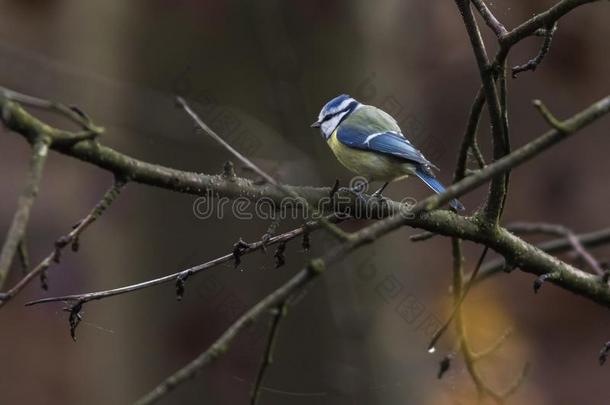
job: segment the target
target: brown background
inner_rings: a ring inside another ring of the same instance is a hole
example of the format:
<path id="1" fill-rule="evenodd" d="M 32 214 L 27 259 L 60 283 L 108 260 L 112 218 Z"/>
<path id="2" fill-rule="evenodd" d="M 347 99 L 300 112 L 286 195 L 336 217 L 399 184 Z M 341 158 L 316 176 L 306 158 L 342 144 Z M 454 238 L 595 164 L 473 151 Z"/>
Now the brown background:
<path id="1" fill-rule="evenodd" d="M 0 84 L 26 93 L 79 105 L 107 129 L 103 142 L 140 158 L 196 172 L 219 172 L 228 155 L 210 140 L 194 132 L 188 119 L 172 105 L 176 92 L 193 101 L 209 124 L 281 180 L 294 184 L 331 185 L 338 176 L 345 184 L 351 177 L 332 157 L 320 136 L 308 127 L 326 100 L 343 91 L 395 114 L 404 130 L 442 170 L 440 177 L 448 182 L 469 106 L 478 86 L 476 65 L 455 5 L 449 1 L 172 1 L 42 1 L 0 0 Z M 42 292 L 36 282 L 0 312 L 0 404 L 90 404 L 130 403 L 206 348 L 241 312 L 300 268 L 306 256 L 295 241 L 289 247 L 287 266 L 275 271 L 271 255 L 253 254 L 236 271 L 229 265 L 189 280 L 185 300 L 176 302 L 171 284 L 87 305 L 76 344 L 69 339 L 66 316 L 59 304 L 24 309 L 23 302 L 44 296 L 112 288 L 159 276 L 226 254 L 239 236 L 253 242 L 265 232 L 270 221 L 236 219 L 228 212 L 220 219 L 199 220 L 192 214 L 193 197 L 131 184 L 108 213 L 83 236 L 79 254 L 69 254 L 49 272 L 51 291 Z M 416 231 L 407 228 L 392 234 L 331 270 L 308 291 L 281 326 L 275 360 L 266 377 L 261 404 L 455 404 L 475 401 L 475 391 L 459 358 L 443 380 L 436 380 L 437 362 L 453 343 L 448 335 L 434 356 L 425 352 L 432 325 L 449 311 L 450 242 L 442 237 L 414 245 L 407 238 Z M 608 404 L 609 367 L 598 367 L 596 353 L 610 335 L 607 310 L 548 284 L 535 297 L 531 276 L 517 272 L 499 276 L 475 289 L 466 303 L 468 326 L 476 349 L 484 348 L 510 327 L 515 332 L 504 347 L 483 364 L 492 386 L 505 387 L 528 361 L 531 373 L 512 402 L 516 404 Z M 539 69 L 509 81 L 512 144 L 519 146 L 543 132 L 546 126 L 529 102 L 540 97 L 560 117 L 568 116 L 608 93 L 610 8 L 603 2 L 577 10 L 562 20 L 550 53 Z M 580 233 L 608 226 L 608 122 L 607 118 L 514 172 L 505 220 L 561 222 Z M 91 166 L 52 153 L 27 234 L 33 262 L 47 254 L 53 241 L 88 211 L 111 183 L 111 176 Z M 164 404 L 246 404 L 264 343 L 265 321 L 237 340 L 225 357 L 164 400 Z M 29 149 L 23 139 L 2 129 L 0 136 L 0 232 L 6 233 L 24 177 Z M 554 2 L 553 1 L 494 1 L 493 12 L 510 28 Z M 422 198 L 428 191 L 414 180 L 390 186 L 388 196 Z M 537 53 L 540 38 L 525 40 L 511 55 L 510 64 L 522 63 Z M 470 211 L 478 207 L 485 188 L 462 199 Z M 316 233 L 311 254 L 322 251 L 330 242 Z M 471 269 L 481 248 L 467 243 L 468 265 Z M 482 147 L 489 152 L 486 120 L 480 132 Z M 280 230 L 292 229 L 300 221 L 282 221 Z M 15 283 L 20 271 L 15 265 L 8 285 Z M 608 258 L 608 248 L 593 251 L 601 259 Z"/>

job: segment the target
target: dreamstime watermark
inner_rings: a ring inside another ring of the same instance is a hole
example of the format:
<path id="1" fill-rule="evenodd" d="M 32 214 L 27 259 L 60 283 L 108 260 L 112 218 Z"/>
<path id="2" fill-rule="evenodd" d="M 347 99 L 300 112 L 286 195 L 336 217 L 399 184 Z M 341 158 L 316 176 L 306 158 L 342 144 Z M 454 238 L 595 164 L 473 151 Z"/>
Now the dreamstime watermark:
<path id="1" fill-rule="evenodd" d="M 341 219 L 346 219 L 350 217 L 363 218 L 379 218 L 388 212 L 388 203 L 385 199 L 364 195 L 368 187 L 367 181 L 361 177 L 356 177 L 351 180 L 348 193 L 336 193 L 332 196 L 323 197 L 312 204 L 302 197 L 287 196 L 280 199 L 279 203 L 274 199 L 268 196 L 262 196 L 254 198 L 243 196 L 235 198 L 221 197 L 209 189 L 206 194 L 195 199 L 192 207 L 194 216 L 199 219 L 222 219 L 228 216 L 242 220 L 260 219 L 265 220 L 299 220 L 318 219 L 332 211 Z M 413 219 L 415 215 L 412 210 L 418 201 L 411 197 L 405 197 L 396 204 L 392 203 L 394 214 L 398 214 L 407 219 Z M 355 192 L 356 196 L 350 194 Z"/>

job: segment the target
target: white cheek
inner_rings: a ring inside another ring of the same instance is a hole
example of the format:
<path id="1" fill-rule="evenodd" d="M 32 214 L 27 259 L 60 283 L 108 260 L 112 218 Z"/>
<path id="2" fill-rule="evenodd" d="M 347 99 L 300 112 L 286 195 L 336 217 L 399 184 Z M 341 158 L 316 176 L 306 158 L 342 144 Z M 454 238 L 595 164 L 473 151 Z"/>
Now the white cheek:
<path id="1" fill-rule="evenodd" d="M 343 113 L 333 117 L 332 119 L 322 122 L 321 127 L 322 130 L 326 137 L 329 137 L 339 124 L 341 120 L 347 113 Z"/>
<path id="2" fill-rule="evenodd" d="M 329 137 L 334 129 L 334 125 L 331 120 L 328 121 L 326 121 L 321 124 L 321 129 L 325 136 L 328 137 Z"/>

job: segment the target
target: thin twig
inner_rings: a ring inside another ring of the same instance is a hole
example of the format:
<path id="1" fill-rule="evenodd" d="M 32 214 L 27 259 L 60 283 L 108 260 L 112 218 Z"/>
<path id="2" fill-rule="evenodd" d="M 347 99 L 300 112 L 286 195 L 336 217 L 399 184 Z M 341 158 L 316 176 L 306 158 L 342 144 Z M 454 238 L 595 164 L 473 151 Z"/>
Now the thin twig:
<path id="1" fill-rule="evenodd" d="M 506 73 L 507 72 L 506 59 L 503 59 L 499 67 L 498 72 L 497 84 L 499 89 L 499 95 L 501 118 L 503 129 L 502 133 L 504 137 L 503 145 L 505 154 L 509 154 L 511 151 L 511 147 L 509 131 L 508 110 L 508 93 Z M 510 176 L 510 172 L 507 172 L 504 178 L 504 194 L 499 209 L 498 218 L 501 216 L 505 208 L 508 195 Z"/>
<path id="2" fill-rule="evenodd" d="M 40 184 L 51 141 L 49 137 L 40 137 L 33 143 L 30 160 L 29 170 L 24 188 L 17 202 L 17 208 L 0 253 L 0 289 L 2 288 L 7 278 L 10 268 L 19 245 L 23 239 L 29 219 L 31 210 L 39 191 Z"/>
<path id="3" fill-rule="evenodd" d="M 483 378 L 476 364 L 476 359 L 469 343 L 461 306 L 463 299 L 467 294 L 464 284 L 463 273 L 463 264 L 464 260 L 461 245 L 461 241 L 457 238 L 452 238 L 453 278 L 454 312 L 450 319 L 455 315 L 455 326 L 460 348 L 466 365 L 467 370 L 476 387 L 480 399 L 486 395 L 493 399 L 497 403 L 501 403 L 500 394 L 496 393 L 486 382 Z M 480 267 L 480 259 L 477 269 Z"/>
<path id="4" fill-rule="evenodd" d="M 548 234 L 556 236 L 562 236 L 566 238 L 572 246 L 574 252 L 584 260 L 591 269 L 599 275 L 603 275 L 605 272 L 601 267 L 600 263 L 589 253 L 572 230 L 562 225 L 546 223 L 512 223 L 505 228 L 510 231 L 519 234 L 528 234 L 537 233 Z"/>
<path id="5" fill-rule="evenodd" d="M 556 118 L 544 104 L 541 100 L 533 100 L 532 103 L 539 111 L 547 123 L 552 127 L 560 131 L 564 131 L 568 130 L 563 122 Z"/>
<path id="6" fill-rule="evenodd" d="M 273 363 L 273 352 L 281 319 L 285 316 L 287 309 L 286 303 L 282 301 L 274 310 L 273 319 L 272 319 L 266 346 L 257 375 L 254 387 L 251 396 L 251 405 L 256 405 L 259 397 L 262 384 L 267 368 Z"/>
<path id="7" fill-rule="evenodd" d="M 77 224 L 69 233 L 57 239 L 54 245 L 54 249 L 33 269 L 29 272 L 7 292 L 0 295 L 0 308 L 13 298 L 36 277 L 45 274 L 46 270 L 54 263 L 59 262 L 61 252 L 66 246 L 71 245 L 73 250 L 77 250 L 79 245 L 79 238 L 86 229 L 91 224 L 102 215 L 104 211 L 108 208 L 120 193 L 126 182 L 121 179 L 115 179 L 114 183 L 106 192 L 102 198 L 90 212 L 81 220 Z"/>
<path id="8" fill-rule="evenodd" d="M 543 29 L 552 25 L 565 15 L 580 6 L 589 3 L 593 3 L 601 0 L 561 0 L 547 10 L 541 13 L 535 15 L 531 18 L 510 31 L 500 39 L 501 46 L 509 48 L 525 38 L 530 36 L 536 34 L 539 29 Z"/>
<path id="9" fill-rule="evenodd" d="M 455 0 L 468 34 L 478 67 L 491 124 L 493 147 L 493 159 L 497 160 L 508 154 L 508 146 L 506 142 L 506 136 L 504 132 L 503 115 L 494 78 L 498 74 L 503 75 L 504 63 L 508 49 L 501 48 L 493 65 L 489 61 L 485 46 L 471 8 L 469 0 Z M 484 219 L 494 227 L 498 224 L 505 198 L 508 170 L 504 175 L 498 176 L 491 181 L 489 194 L 484 209 Z"/>
<path id="10" fill-rule="evenodd" d="M 470 149 L 478 165 L 479 169 L 483 169 L 487 164 L 476 139 L 474 139 Z"/>
<path id="11" fill-rule="evenodd" d="M 461 296 L 457 299 L 455 301 L 454 307 L 450 315 L 443 325 L 436 331 L 431 340 L 428 347 L 428 352 L 434 352 L 436 344 L 442 336 L 456 316 L 460 313 L 460 308 L 475 280 L 488 251 L 487 245 L 483 250 L 480 256 L 476 266 L 472 273 L 472 275 L 468 282 L 459 288 Z M 458 253 L 462 251 L 460 246 Z M 461 279 L 464 276 L 460 276 Z M 454 295 L 456 294 L 454 290 Z"/>
<path id="12" fill-rule="evenodd" d="M 92 121 L 88 115 L 83 112 L 80 108 L 73 106 L 67 106 L 63 104 L 25 94 L 9 89 L 0 86 L 0 92 L 4 94 L 5 97 L 9 99 L 31 107 L 48 110 L 52 111 L 64 116 L 78 125 L 84 130 L 90 133 L 92 137 L 98 136 L 104 132 L 104 128 L 96 126 Z"/>
<path id="13" fill-rule="evenodd" d="M 28 252 L 25 231 L 24 234 L 19 242 L 18 247 L 18 253 L 23 272 L 26 273 L 29 271 L 30 265 L 29 254 Z"/>
<path id="14" fill-rule="evenodd" d="M 27 306 L 53 302 L 79 302 L 86 303 L 95 300 L 100 300 L 144 289 L 163 284 L 174 282 L 179 278 L 188 274 L 189 277 L 222 264 L 235 260 L 235 253 L 233 251 L 224 255 L 187 269 L 154 279 L 113 289 L 87 293 L 44 298 L 26 303 Z M 269 238 L 265 241 L 261 240 L 253 243 L 245 244 L 244 248 L 240 251 L 240 257 L 262 249 L 265 246 L 269 246 L 288 241 L 298 237 L 303 234 L 305 227 L 310 231 L 319 227 L 316 223 L 312 222 L 311 223 L 276 236 Z M 334 221 L 340 220 L 333 216 L 328 219 Z"/>
<path id="15" fill-rule="evenodd" d="M 557 28 L 557 22 L 554 22 L 552 26 L 546 30 L 544 38 L 543 43 L 538 53 L 535 57 L 524 64 L 512 67 L 512 77 L 516 78 L 519 73 L 530 70 L 534 72 L 540 64 L 548 53 L 551 45 L 554 34 Z"/>
<path id="16" fill-rule="evenodd" d="M 500 23 L 487 6 L 483 0 L 472 0 L 472 2 L 479 12 L 486 23 L 490 28 L 494 32 L 498 38 L 501 38 L 507 34 L 508 32 L 504 26 Z"/>
<path id="17" fill-rule="evenodd" d="M 507 329 L 493 344 L 486 349 L 479 352 L 473 353 L 473 357 L 478 361 L 496 352 L 506 341 L 510 337 L 512 333 L 512 329 Z"/>
<path id="18" fill-rule="evenodd" d="M 485 93 L 482 86 L 478 91 L 471 106 L 467 122 L 459 152 L 454 173 L 454 182 L 459 181 L 465 177 L 467 166 L 468 151 L 476 144 L 475 140 L 481 115 L 485 101 Z"/>

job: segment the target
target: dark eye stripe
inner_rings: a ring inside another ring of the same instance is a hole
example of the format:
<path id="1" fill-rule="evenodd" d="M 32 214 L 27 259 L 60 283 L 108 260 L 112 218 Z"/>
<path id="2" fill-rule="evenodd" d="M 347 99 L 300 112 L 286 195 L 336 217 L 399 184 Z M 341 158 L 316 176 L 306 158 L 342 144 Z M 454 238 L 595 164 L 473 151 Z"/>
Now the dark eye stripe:
<path id="1" fill-rule="evenodd" d="M 322 120 L 321 122 L 325 122 L 331 119 L 335 116 L 341 112 L 341 111 L 330 115 L 326 115 Z"/>
<path id="2" fill-rule="evenodd" d="M 321 122 L 325 122 L 331 119 L 337 115 L 341 113 L 347 112 L 353 109 L 358 103 L 355 101 L 354 101 L 349 104 L 343 109 L 332 114 L 329 114 L 324 117 Z"/>

